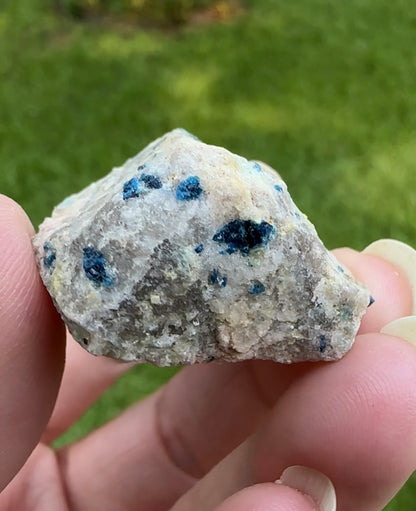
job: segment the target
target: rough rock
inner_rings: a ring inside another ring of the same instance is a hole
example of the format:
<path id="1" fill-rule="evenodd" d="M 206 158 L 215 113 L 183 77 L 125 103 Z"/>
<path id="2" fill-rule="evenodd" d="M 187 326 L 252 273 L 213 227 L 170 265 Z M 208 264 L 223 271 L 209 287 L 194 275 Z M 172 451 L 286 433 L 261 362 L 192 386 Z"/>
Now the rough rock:
<path id="1" fill-rule="evenodd" d="M 370 301 L 369 292 L 352 277 L 324 247 L 313 226 L 294 204 L 282 179 L 267 165 L 237 156 L 222 148 L 206 145 L 185 131 L 177 129 L 160 138 L 102 179 L 63 201 L 43 223 L 33 241 L 42 279 L 61 315 L 75 339 L 91 353 L 125 360 L 148 361 L 158 365 L 176 365 L 217 360 L 232 361 L 257 358 L 287 363 L 308 360 L 334 360 L 344 355 L 351 347 L 361 319 Z"/>

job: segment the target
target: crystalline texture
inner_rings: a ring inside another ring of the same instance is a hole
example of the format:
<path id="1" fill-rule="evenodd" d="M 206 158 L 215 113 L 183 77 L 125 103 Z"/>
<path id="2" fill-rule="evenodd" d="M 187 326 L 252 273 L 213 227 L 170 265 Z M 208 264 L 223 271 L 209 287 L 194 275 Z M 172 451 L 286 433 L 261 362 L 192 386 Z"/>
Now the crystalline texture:
<path id="1" fill-rule="evenodd" d="M 269 166 L 244 159 L 221 148 L 204 144 L 179 128 L 160 138 L 104 178 L 65 200 L 41 226 L 33 241 L 42 278 L 55 304 L 75 339 L 91 353 L 127 360 L 148 361 L 160 365 L 174 365 L 217 360 L 234 361 L 254 358 L 271 359 L 286 363 L 308 360 L 334 360 L 345 354 L 351 346 L 362 316 L 370 301 L 369 292 L 353 279 L 324 247 L 312 225 L 294 204 L 283 181 Z"/>

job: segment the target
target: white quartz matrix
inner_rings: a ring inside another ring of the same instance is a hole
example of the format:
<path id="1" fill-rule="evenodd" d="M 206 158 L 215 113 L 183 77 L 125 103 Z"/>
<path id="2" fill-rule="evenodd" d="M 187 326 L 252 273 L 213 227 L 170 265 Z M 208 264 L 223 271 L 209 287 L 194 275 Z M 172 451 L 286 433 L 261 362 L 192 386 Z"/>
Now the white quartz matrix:
<path id="1" fill-rule="evenodd" d="M 286 363 L 309 360 L 334 360 L 344 355 L 351 347 L 361 319 L 370 301 L 369 292 L 348 274 L 322 244 L 313 226 L 294 204 L 283 181 L 270 167 L 233 154 L 222 148 L 204 144 L 184 130 L 177 129 L 160 138 L 100 180 L 62 202 L 42 224 L 33 242 L 42 278 L 57 308 L 75 339 L 91 353 L 129 361 L 148 361 L 161 366 L 187 364 L 217 360 L 230 361 L 258 358 Z"/>

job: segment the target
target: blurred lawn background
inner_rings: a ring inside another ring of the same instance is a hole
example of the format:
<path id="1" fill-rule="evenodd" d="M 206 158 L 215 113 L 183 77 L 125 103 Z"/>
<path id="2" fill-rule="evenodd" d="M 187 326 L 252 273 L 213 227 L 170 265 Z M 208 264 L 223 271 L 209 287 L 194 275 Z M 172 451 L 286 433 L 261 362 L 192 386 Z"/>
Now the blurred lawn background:
<path id="1" fill-rule="evenodd" d="M 274 166 L 283 176 L 297 205 L 308 215 L 329 248 L 348 245 L 360 250 L 376 238 L 393 237 L 416 246 L 416 5 L 413 0 L 296 0 L 246 0 L 244 11 L 214 23 L 207 19 L 173 28 L 138 27 L 127 21 L 103 19 L 85 21 L 59 15 L 46 0 L 1 0 L 0 5 L 0 191 L 22 204 L 36 226 L 67 195 L 102 176 L 164 132 L 181 125 L 207 143 L 224 146 L 251 159 L 258 158 Z M 148 394 L 176 372 L 143 365 L 121 379 L 60 441 L 69 442 L 112 417 L 127 405 Z M 388 508 L 389 511 L 416 509 L 416 481 L 411 480 Z"/>

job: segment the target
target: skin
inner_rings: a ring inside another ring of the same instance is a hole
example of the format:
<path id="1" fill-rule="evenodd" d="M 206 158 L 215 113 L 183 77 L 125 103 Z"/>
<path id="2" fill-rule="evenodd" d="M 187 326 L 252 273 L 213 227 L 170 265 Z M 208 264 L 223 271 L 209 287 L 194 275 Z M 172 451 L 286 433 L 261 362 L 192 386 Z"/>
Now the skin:
<path id="1" fill-rule="evenodd" d="M 287 366 L 265 361 L 187 367 L 162 389 L 77 443 L 57 451 L 50 449 L 50 442 L 68 428 L 112 382 L 131 366 L 102 358 L 94 358 L 83 350 L 68 335 L 65 361 L 65 330 L 39 278 L 30 243 L 33 228 L 21 208 L 8 198 L 0 195 L 0 373 L 3 384 L 0 388 L 0 450 L 2 457 L 0 468 L 0 510 L 113 511 L 160 511 L 170 509 L 174 511 L 311 511 L 317 509 L 311 498 L 291 488 L 273 483 L 287 466 L 303 465 L 315 468 L 330 477 L 336 488 L 339 511 L 380 511 L 405 482 L 415 467 L 416 453 L 416 394 L 413 387 L 416 376 L 416 348 L 403 340 L 378 333 L 383 324 L 411 313 L 412 296 L 408 282 L 391 264 L 381 259 L 346 249 L 335 252 L 340 261 L 368 286 L 376 300 L 365 316 L 353 348 L 342 360 L 332 363 L 307 363 Z"/>

